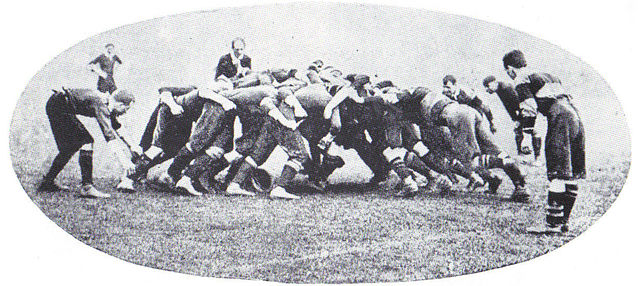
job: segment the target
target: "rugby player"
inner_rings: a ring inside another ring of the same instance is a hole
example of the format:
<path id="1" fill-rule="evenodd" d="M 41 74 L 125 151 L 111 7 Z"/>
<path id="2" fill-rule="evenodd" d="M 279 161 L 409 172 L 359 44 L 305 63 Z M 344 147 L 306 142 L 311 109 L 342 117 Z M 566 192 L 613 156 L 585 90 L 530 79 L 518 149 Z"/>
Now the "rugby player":
<path id="1" fill-rule="evenodd" d="M 537 116 L 537 106 L 534 98 L 519 98 L 513 86 L 513 85 L 496 80 L 494 76 L 490 75 L 483 80 L 483 84 L 488 94 L 497 94 L 511 118 L 516 124 L 514 131 L 517 150 L 519 155 L 527 155 L 531 154 L 531 150 L 522 146 L 524 138 L 524 133 L 530 134 L 531 138 L 534 156 L 535 160 L 533 165 L 542 166 L 540 159 L 542 140 L 535 128 L 535 124 Z"/>
<path id="2" fill-rule="evenodd" d="M 548 181 L 550 181 L 548 192 L 546 219 L 545 223 L 527 228 L 528 232 L 537 234 L 544 233 L 560 233 L 568 231 L 569 218 L 578 193 L 578 187 L 577 180 L 586 177 L 584 128 L 577 110 L 571 102 L 571 95 L 564 89 L 560 80 L 556 77 L 547 73 L 541 73 L 533 72 L 528 69 L 524 54 L 518 50 L 513 50 L 503 56 L 503 65 L 507 75 L 515 81 L 515 88 L 520 98 L 534 98 L 537 104 L 538 111 L 547 118 L 547 133 L 545 139 L 545 155 Z"/>
<path id="3" fill-rule="evenodd" d="M 93 145 L 94 139 L 76 116 L 80 115 L 95 118 L 111 151 L 115 153 L 116 157 L 125 169 L 127 176 L 135 171 L 135 167 L 130 158 L 117 143 L 119 136 L 116 130 L 121 128 L 121 124 L 117 121 L 117 117 L 127 112 L 131 105 L 135 100 L 133 95 L 124 90 L 116 91 L 107 98 L 99 95 L 95 90 L 87 89 L 63 89 L 63 91 L 55 91 L 46 103 L 46 111 L 59 152 L 56 156 L 37 191 L 60 191 L 69 189 L 57 185 L 54 180 L 73 155 L 79 151 L 79 162 L 82 180 L 82 187 L 80 193 L 83 196 L 95 198 L 107 198 L 111 195 L 97 190 L 93 185 Z M 133 152 L 142 153 L 138 148 L 134 148 Z"/>
<path id="4" fill-rule="evenodd" d="M 446 75 L 443 79 L 443 94 L 455 101 L 461 104 L 465 104 L 475 109 L 489 121 L 489 126 L 492 133 L 495 133 L 497 130 L 493 122 L 493 116 L 490 108 L 485 104 L 482 101 L 471 89 L 462 87 L 463 86 L 458 85 L 456 78 L 452 75 Z"/>
<path id="5" fill-rule="evenodd" d="M 528 201 L 529 195 L 525 187 L 525 178 L 516 163 L 496 145 L 492 134 L 488 129 L 481 115 L 474 109 L 467 105 L 460 104 L 441 94 L 433 92 L 427 88 L 422 87 L 411 90 L 405 90 L 400 93 L 391 93 L 387 96 L 398 97 L 390 100 L 397 102 L 407 117 L 420 126 L 443 126 L 449 128 L 457 159 L 473 170 L 482 171 L 494 168 L 502 168 L 514 184 L 515 188 L 511 198 L 516 201 Z M 495 193 L 501 181 L 497 181 L 490 185 L 490 191 Z"/>
<path id="6" fill-rule="evenodd" d="M 109 42 L 105 47 L 105 52 L 90 62 L 87 67 L 90 71 L 98 75 L 97 90 L 102 93 L 106 93 L 110 94 L 117 90 L 114 78 L 114 72 L 116 68 L 117 64 L 122 64 L 121 60 L 115 53 L 115 46 Z"/>

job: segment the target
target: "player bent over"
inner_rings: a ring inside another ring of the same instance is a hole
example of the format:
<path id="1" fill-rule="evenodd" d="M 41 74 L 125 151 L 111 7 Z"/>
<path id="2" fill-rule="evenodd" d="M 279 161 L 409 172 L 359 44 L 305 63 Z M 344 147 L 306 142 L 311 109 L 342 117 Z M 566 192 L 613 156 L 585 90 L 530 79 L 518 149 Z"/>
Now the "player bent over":
<path id="1" fill-rule="evenodd" d="M 115 130 L 121 127 L 116 117 L 125 113 L 134 101 L 134 96 L 124 90 L 116 91 L 107 98 L 100 96 L 96 91 L 89 89 L 63 89 L 62 93 L 56 90 L 46 103 L 46 111 L 59 152 L 56 156 L 50 168 L 38 189 L 40 191 L 58 191 L 66 189 L 55 184 L 54 180 L 73 155 L 79 150 L 79 163 L 81 171 L 82 183 L 81 195 L 96 198 L 109 198 L 109 194 L 101 192 L 94 188 L 92 175 L 93 163 L 93 138 L 76 116 L 80 115 L 95 118 L 104 136 L 108 146 L 114 153 L 129 175 L 136 168 L 129 158 L 118 145 L 117 140 L 118 136 Z"/>
<path id="2" fill-rule="evenodd" d="M 571 102 L 571 97 L 564 89 L 559 79 L 547 73 L 534 73 L 528 70 L 524 54 L 518 50 L 513 50 L 503 56 L 503 64 L 506 72 L 515 82 L 518 96 L 522 98 L 535 97 L 539 112 L 547 117 L 548 126 L 545 141 L 545 151 L 547 174 L 550 183 L 548 191 L 546 220 L 544 224 L 539 225 L 526 229 L 531 233 L 559 233 L 568 231 L 569 218 L 578 193 L 578 187 L 577 180 L 586 177 L 585 160 L 585 149 L 584 128 L 577 110 Z"/>
<path id="3" fill-rule="evenodd" d="M 397 96 L 397 103 L 408 117 L 420 126 L 434 125 L 447 127 L 450 131 L 457 159 L 470 168 L 479 172 L 485 172 L 485 176 L 490 175 L 486 172 L 488 169 L 501 168 L 513 182 L 515 189 L 511 197 L 514 201 L 528 201 L 529 195 L 525 187 L 525 178 L 514 160 L 507 155 L 496 145 L 493 135 L 480 114 L 474 109 L 469 106 L 460 104 L 441 94 L 433 92 L 427 88 L 421 87 L 395 94 L 389 94 L 389 96 Z M 495 192 L 502 181 L 498 179 L 492 184 L 493 178 L 488 177 L 491 192 Z"/>
<path id="4" fill-rule="evenodd" d="M 201 115 L 205 99 L 200 97 L 196 87 L 163 87 L 158 90 L 160 97 L 159 103 L 150 117 L 140 142 L 140 146 L 144 151 L 141 157 L 135 160 L 136 170 L 131 177 L 137 179 L 144 177 L 150 168 L 174 157 L 178 152 L 188 141 L 191 134 L 192 125 Z"/>
<path id="5" fill-rule="evenodd" d="M 542 166 L 540 159 L 542 140 L 535 129 L 535 125 L 537 114 L 537 106 L 534 98 L 519 98 L 514 87 L 510 84 L 498 81 L 494 76 L 488 76 L 482 81 L 487 93 L 491 94 L 496 93 L 500 99 L 509 115 L 516 124 L 514 131 L 515 135 L 516 146 L 518 151 L 518 155 L 529 155 L 532 151 L 526 147 L 522 147 L 522 143 L 524 139 L 524 133 L 531 134 L 531 140 L 535 161 L 533 165 Z"/>

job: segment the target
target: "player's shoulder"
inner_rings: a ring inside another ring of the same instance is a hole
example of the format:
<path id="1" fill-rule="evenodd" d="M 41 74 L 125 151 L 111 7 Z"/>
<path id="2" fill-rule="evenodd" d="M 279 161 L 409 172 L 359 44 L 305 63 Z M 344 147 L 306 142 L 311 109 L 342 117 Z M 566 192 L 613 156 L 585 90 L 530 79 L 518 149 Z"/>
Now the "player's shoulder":
<path id="1" fill-rule="evenodd" d="M 225 53 L 227 54 L 222 55 L 219 60 L 221 61 L 219 62 L 228 61 L 230 62 L 231 60 L 231 54 L 229 53 Z"/>

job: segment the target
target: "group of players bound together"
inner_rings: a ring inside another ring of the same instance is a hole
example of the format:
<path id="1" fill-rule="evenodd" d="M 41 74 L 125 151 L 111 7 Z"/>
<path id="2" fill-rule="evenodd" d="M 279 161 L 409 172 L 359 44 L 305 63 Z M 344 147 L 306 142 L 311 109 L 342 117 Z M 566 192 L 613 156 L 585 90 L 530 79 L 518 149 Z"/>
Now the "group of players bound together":
<path id="1" fill-rule="evenodd" d="M 443 78 L 443 93 L 435 92 L 426 87 L 400 88 L 388 80 L 372 83 L 369 76 L 362 74 L 343 75 L 341 71 L 318 60 L 302 71 L 294 69 L 271 69 L 257 72 L 251 70 L 251 60 L 244 52 L 245 41 L 238 37 L 232 41 L 232 52 L 220 58 L 214 81 L 205 87 L 161 87 L 159 104 L 152 114 L 139 144 L 131 144 L 117 132 L 122 128 L 116 118 L 126 112 L 135 100 L 132 94 L 116 88 L 113 76 L 114 65 L 121 62 L 109 44 L 105 53 L 90 63 L 89 69 L 99 75 L 98 92 L 91 89 L 66 89 L 55 91 L 47 103 L 46 110 L 59 151 L 39 188 L 40 192 L 65 190 L 53 180 L 77 151 L 82 175 L 82 196 L 101 198 L 110 196 L 94 188 L 92 180 L 92 137 L 75 115 L 95 117 L 109 146 L 126 170 L 116 189 L 134 191 L 134 182 L 146 178 L 149 168 L 173 158 L 156 183 L 196 196 L 206 192 L 220 192 L 229 195 L 255 196 L 255 191 L 267 192 L 271 198 L 300 199 L 288 189 L 297 173 L 308 174 L 310 186 L 320 189 L 326 188 L 328 175 L 345 164 L 341 157 L 330 152 L 332 143 L 355 151 L 373 172 L 372 185 L 384 182 L 392 170 L 401 179 L 394 196 L 411 198 L 421 190 L 416 177 L 427 178 L 427 188 L 449 191 L 460 177 L 467 179 L 470 190 L 487 185 L 487 193 L 495 193 L 503 180 L 490 169 L 502 169 L 515 186 L 511 198 L 518 202 L 528 202 L 530 194 L 518 162 L 505 153 L 497 144 L 493 134 L 496 130 L 491 111 L 472 91 L 461 87 L 453 76 Z M 577 180 L 585 177 L 584 130 L 577 111 L 559 79 L 549 74 L 529 71 L 522 51 L 514 50 L 503 56 L 504 69 L 514 84 L 499 82 L 491 75 L 483 80 L 487 93 L 497 93 L 515 124 L 518 154 L 527 154 L 532 151 L 522 147 L 523 133 L 531 133 L 534 156 L 539 163 L 543 142 L 534 129 L 537 113 L 546 115 L 548 124 L 544 151 L 549 182 L 546 222 L 527 229 L 533 233 L 560 233 L 568 231 L 568 220 L 578 192 Z M 275 179 L 260 167 L 279 145 L 288 157 L 280 175 Z M 237 117 L 241 125 L 241 136 L 235 140 L 234 123 Z M 130 147 L 131 155 L 119 148 L 118 137 Z M 225 169 L 224 177 L 217 176 Z"/>

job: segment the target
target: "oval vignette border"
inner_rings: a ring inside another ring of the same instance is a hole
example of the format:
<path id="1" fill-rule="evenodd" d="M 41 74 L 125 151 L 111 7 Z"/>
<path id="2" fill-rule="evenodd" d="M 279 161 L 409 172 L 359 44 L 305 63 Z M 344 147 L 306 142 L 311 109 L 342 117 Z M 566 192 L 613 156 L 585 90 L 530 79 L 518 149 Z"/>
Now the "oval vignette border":
<path id="1" fill-rule="evenodd" d="M 129 24 L 131 25 L 135 25 L 140 23 L 133 23 L 135 24 Z M 169 17 L 173 16 L 174 15 L 170 15 Z M 241 7 L 240 9 L 242 9 Z M 127 26 L 128 26 L 128 25 L 127 24 Z"/>

